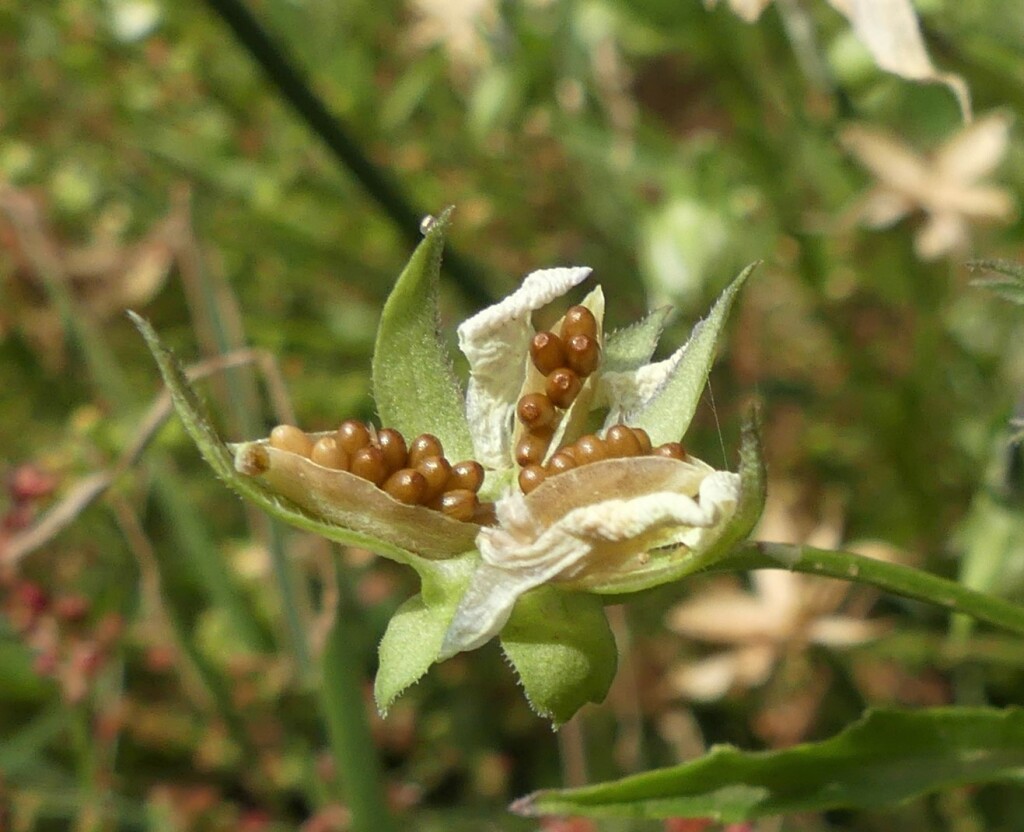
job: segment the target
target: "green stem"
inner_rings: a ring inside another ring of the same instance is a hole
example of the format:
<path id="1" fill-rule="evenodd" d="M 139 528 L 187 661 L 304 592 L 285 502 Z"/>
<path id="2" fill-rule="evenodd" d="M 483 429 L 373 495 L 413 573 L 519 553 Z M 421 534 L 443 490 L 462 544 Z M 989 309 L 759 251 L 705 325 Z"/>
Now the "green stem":
<path id="1" fill-rule="evenodd" d="M 957 583 L 914 568 L 867 557 L 850 552 L 819 549 L 803 545 L 760 542 L 749 542 L 734 550 L 730 555 L 714 564 L 709 571 L 730 572 L 753 569 L 790 569 L 794 571 L 866 584 L 896 595 L 928 603 L 971 616 L 979 620 L 1024 636 L 1024 608 L 996 597 L 967 588 Z"/>
<path id="2" fill-rule="evenodd" d="M 425 212 L 416 208 L 405 196 L 394 179 L 367 156 L 342 122 L 330 113 L 322 101 L 317 97 L 279 45 L 275 43 L 240 0 L 205 0 L 230 28 L 238 41 L 261 68 L 280 94 L 352 175 L 393 222 L 400 235 L 415 245 L 420 241 L 419 224 Z M 444 265 L 452 279 L 468 300 L 481 307 L 494 301 L 491 294 L 479 279 L 479 268 L 450 248 L 446 251 Z"/>
<path id="3" fill-rule="evenodd" d="M 352 609 L 345 579 L 336 565 L 336 576 L 340 600 L 337 612 L 322 653 L 322 684 L 320 688 L 321 705 L 326 719 L 331 748 L 338 777 L 341 781 L 346 802 L 352 814 L 352 832 L 390 832 L 396 828 L 386 805 L 379 763 L 368 721 L 363 693 L 363 677 L 360 671 L 360 652 L 344 616 L 346 611 Z"/>

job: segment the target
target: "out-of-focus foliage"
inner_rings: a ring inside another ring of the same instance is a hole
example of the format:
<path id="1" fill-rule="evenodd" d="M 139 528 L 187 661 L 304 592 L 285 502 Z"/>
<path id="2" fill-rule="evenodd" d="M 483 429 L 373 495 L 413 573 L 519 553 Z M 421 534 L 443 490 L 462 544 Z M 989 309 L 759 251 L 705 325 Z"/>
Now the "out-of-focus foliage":
<path id="1" fill-rule="evenodd" d="M 360 782 L 342 782 L 337 762 L 355 687 L 366 701 L 384 623 L 414 589 L 405 574 L 358 552 L 267 526 L 207 473 L 176 422 L 160 433 L 140 462 L 128 457 L 158 386 L 152 363 L 120 307 L 143 310 L 187 363 L 247 344 L 259 349 L 260 372 L 237 368 L 203 383 L 225 435 L 250 439 L 295 416 L 309 430 L 332 427 L 342 414 L 373 418 L 367 370 L 381 304 L 410 250 L 393 225 L 278 96 L 207 5 L 149 0 L 0 1 L 0 441 L 5 489 L 0 508 L 0 828 L 345 830 Z M 370 155 L 425 212 L 455 204 L 451 244 L 481 264 L 485 291 L 497 298 L 532 268 L 588 264 L 617 304 L 607 311 L 612 328 L 668 301 L 676 307 L 663 343 L 681 343 L 697 315 L 746 262 L 765 261 L 736 308 L 724 351 L 686 443 L 701 457 L 724 465 L 747 397 L 763 398 L 770 485 L 784 484 L 789 520 L 769 533 L 798 542 L 826 520 L 837 541 L 858 541 L 892 557 L 1022 601 L 1021 464 L 1013 421 L 1024 385 L 1020 308 L 971 283 L 965 259 L 1024 260 L 1024 155 L 1012 114 L 1024 107 L 1024 8 L 1014 0 L 932 0 L 917 6 L 931 59 L 967 82 L 979 122 L 993 115 L 1009 124 L 1005 153 L 970 156 L 956 181 L 1005 194 L 999 211 L 970 211 L 946 192 L 958 221 L 955 247 L 926 262 L 914 244 L 938 212 L 931 204 L 894 205 L 884 229 L 862 227 L 864 199 L 879 183 L 842 136 L 886 133 L 916 159 L 934 160 L 965 127 L 948 88 L 911 82 L 880 70 L 839 13 L 818 0 L 775 0 L 754 24 L 695 0 L 410 0 L 249 0 L 248 4 Z M 795 623 L 767 645 L 772 667 L 712 702 L 690 703 L 670 680 L 716 651 L 665 627 L 668 611 L 699 599 L 706 582 L 666 586 L 612 619 L 623 669 L 607 700 L 556 736 L 524 704 L 493 648 L 444 663 L 371 728 L 358 769 L 372 773 L 376 748 L 390 806 L 417 829 L 538 829 L 538 823 L 503 815 L 508 798 L 536 789 L 608 778 L 693 757 L 712 742 L 773 746 L 835 734 L 870 705 L 1017 704 L 1024 695 L 1019 643 L 980 628 L 961 627 L 922 605 L 852 592 L 842 617 L 899 623 L 894 633 L 831 653 Z M 1012 829 L 1024 810 L 1019 789 L 990 787 L 920 799 L 897 809 L 801 816 L 800 829 Z M 35 549 L 23 537 L 49 509 L 76 494 L 91 505 Z M 474 311 L 450 285 L 442 296 L 446 325 Z M 320 683 L 324 646 L 353 676 Z M 90 475 L 118 474 L 99 501 L 86 501 Z"/>

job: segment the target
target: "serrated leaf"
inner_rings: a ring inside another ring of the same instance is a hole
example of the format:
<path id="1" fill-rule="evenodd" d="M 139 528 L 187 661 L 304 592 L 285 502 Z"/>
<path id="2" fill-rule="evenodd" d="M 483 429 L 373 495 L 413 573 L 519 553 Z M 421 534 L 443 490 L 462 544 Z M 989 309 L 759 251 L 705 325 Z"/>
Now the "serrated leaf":
<path id="1" fill-rule="evenodd" d="M 623 372 L 634 371 L 648 362 L 654 353 L 667 318 L 671 311 L 671 307 L 667 306 L 655 310 L 639 321 L 631 325 L 615 331 L 607 335 L 602 358 L 602 372 Z"/>
<path id="2" fill-rule="evenodd" d="M 751 264 L 742 271 L 719 297 L 709 315 L 695 326 L 689 340 L 672 359 L 674 366 L 667 378 L 650 400 L 628 418 L 628 424 L 645 429 L 655 445 L 677 441 L 684 436 L 699 403 L 713 363 L 723 328 L 736 295 L 757 264 Z"/>
<path id="3" fill-rule="evenodd" d="M 978 278 L 971 281 L 973 286 L 989 289 L 1005 299 L 1015 303 L 1024 305 L 1024 264 L 1003 260 L 984 260 L 970 262 L 968 266 L 973 270 L 992 272 L 999 276 Z"/>
<path id="4" fill-rule="evenodd" d="M 556 814 L 639 818 L 700 817 L 722 822 L 736 822 L 795 812 L 874 808 L 901 802 L 933 791 L 970 784 L 1024 778 L 1024 709 L 939 708 L 919 711 L 875 710 L 836 736 L 822 742 L 808 743 L 779 751 L 745 752 L 729 746 L 717 746 L 704 756 L 686 764 L 582 788 L 538 792 L 514 803 L 512 810 L 525 815 Z"/>
<path id="5" fill-rule="evenodd" d="M 189 383 L 175 358 L 163 344 L 149 323 L 130 311 L 129 315 L 149 346 L 171 395 L 174 406 L 186 430 L 211 468 L 227 485 L 274 517 L 292 525 L 342 543 L 369 549 L 379 554 L 416 566 L 421 559 L 408 550 L 374 536 L 324 522 L 288 500 L 268 490 L 256 478 L 240 474 L 236 469 L 232 453 L 212 428 L 206 409 Z"/>
<path id="6" fill-rule="evenodd" d="M 438 286 L 444 236 L 452 209 L 448 208 L 436 219 L 413 254 L 394 287 L 383 309 L 377 334 L 372 365 L 372 379 L 375 402 L 383 425 L 395 428 L 410 438 L 422 433 L 432 433 L 440 439 L 448 457 L 457 460 L 473 458 L 473 446 L 466 417 L 463 394 L 453 373 L 450 355 L 439 333 Z"/>
<path id="7" fill-rule="evenodd" d="M 384 715 L 398 696 L 422 677 L 436 660 L 446 631 L 453 617 L 460 598 L 464 591 L 476 562 L 472 552 L 465 556 L 423 566 L 420 570 L 423 586 L 422 591 L 402 604 L 393 616 L 379 646 L 379 666 L 374 685 L 375 700 L 379 711 Z"/>
<path id="8" fill-rule="evenodd" d="M 586 594 L 561 591 L 544 585 L 520 597 L 501 635 L 502 648 L 517 672 L 527 698 L 534 711 L 551 720 L 555 728 L 568 721 L 585 703 L 603 701 L 614 676 L 617 663 L 617 648 L 599 598 Z"/>

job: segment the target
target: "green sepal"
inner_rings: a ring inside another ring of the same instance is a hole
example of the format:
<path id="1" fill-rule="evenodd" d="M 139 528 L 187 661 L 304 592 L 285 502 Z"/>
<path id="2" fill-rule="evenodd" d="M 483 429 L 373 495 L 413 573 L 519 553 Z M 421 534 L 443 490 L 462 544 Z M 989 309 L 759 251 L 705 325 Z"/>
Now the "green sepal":
<path id="1" fill-rule="evenodd" d="M 1024 304 L 1024 264 L 1003 260 L 980 260 L 967 263 L 969 269 L 994 273 L 994 276 L 978 278 L 971 281 L 971 285 L 989 289 L 1005 299 L 1018 304 Z"/>
<path id="2" fill-rule="evenodd" d="M 708 316 L 696 325 L 677 362 L 670 375 L 649 401 L 626 419 L 629 425 L 646 429 L 654 445 L 677 441 L 684 436 L 695 413 L 707 382 L 724 326 L 736 295 L 757 264 L 748 265 L 719 297 Z"/>
<path id="3" fill-rule="evenodd" d="M 453 372 L 450 355 L 439 333 L 438 287 L 444 237 L 452 209 L 448 208 L 434 221 L 398 279 L 383 309 L 377 333 L 372 366 L 372 380 L 375 402 L 383 426 L 397 429 L 409 439 L 421 433 L 432 433 L 440 439 L 448 457 L 454 460 L 470 459 L 473 454 L 471 435 L 465 415 L 464 396 Z"/>
<path id="4" fill-rule="evenodd" d="M 742 822 L 775 815 L 845 809 L 875 809 L 942 789 L 996 781 L 1020 781 L 1024 767 L 1024 709 L 947 707 L 914 711 L 874 710 L 833 738 L 775 751 L 745 752 L 730 746 L 717 746 L 701 757 L 680 765 L 576 789 L 541 791 L 516 801 L 511 809 L 521 815 L 563 815 L 641 818 L 705 818 L 717 822 Z"/>
<path id="5" fill-rule="evenodd" d="M 478 560 L 475 550 L 459 557 L 441 561 L 422 561 L 416 565 L 422 581 L 422 591 L 402 604 L 392 617 L 379 646 L 379 666 L 375 680 L 374 693 L 378 710 L 384 716 L 399 695 L 419 680 L 436 660 L 445 634 Z"/>
<path id="6" fill-rule="evenodd" d="M 552 721 L 555 728 L 565 723 L 586 703 L 603 701 L 616 672 L 617 650 L 614 638 L 604 613 L 602 599 L 588 594 L 561 591 L 550 586 L 542 586 L 527 593 L 518 600 L 511 616 L 501 633 L 502 648 L 518 675 L 528 701 L 535 712 Z"/>
<path id="7" fill-rule="evenodd" d="M 666 321 L 672 309 L 669 305 L 655 310 L 642 319 L 631 325 L 614 331 L 606 336 L 602 360 L 602 372 L 633 372 L 649 362 L 655 351 Z"/>
<path id="8" fill-rule="evenodd" d="M 189 383 L 176 359 L 162 343 L 149 323 L 132 311 L 129 316 L 144 338 L 155 359 L 181 421 L 207 463 L 224 482 L 242 496 L 252 501 L 272 516 L 296 527 L 348 545 L 358 546 L 415 566 L 422 559 L 413 553 L 379 538 L 325 522 L 264 487 L 257 479 L 239 473 L 235 467 L 233 454 L 213 429 L 204 404 Z"/>

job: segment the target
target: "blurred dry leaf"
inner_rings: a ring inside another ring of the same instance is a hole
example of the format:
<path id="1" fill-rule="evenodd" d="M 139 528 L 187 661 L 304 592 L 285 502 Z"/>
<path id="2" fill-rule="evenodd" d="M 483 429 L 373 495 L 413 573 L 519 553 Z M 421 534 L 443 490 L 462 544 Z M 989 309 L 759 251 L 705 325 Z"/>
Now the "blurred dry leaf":
<path id="1" fill-rule="evenodd" d="M 867 48 L 877 65 L 884 70 L 914 81 L 941 83 L 947 86 L 955 96 L 965 122 L 971 121 L 971 105 L 969 89 L 961 77 L 955 74 L 940 72 L 931 61 L 924 44 L 917 15 L 910 0 L 828 0 L 829 4 L 848 19 L 858 40 Z M 771 0 L 728 0 L 731 10 L 747 22 L 755 22 Z M 718 0 L 705 0 L 705 5 L 710 8 L 717 5 Z"/>
<path id="2" fill-rule="evenodd" d="M 993 113 L 963 128 L 928 156 L 920 154 L 886 133 L 857 125 L 846 128 L 839 137 L 847 150 L 878 179 L 878 183 L 864 198 L 857 211 L 858 219 L 870 228 L 886 228 L 915 211 L 923 211 L 928 217 L 914 239 L 918 257 L 928 261 L 963 249 L 968 241 L 970 222 L 981 220 L 1008 222 L 1016 212 L 1013 197 L 1007 189 L 977 182 L 997 167 L 1007 151 L 1011 119 L 1006 113 Z"/>

